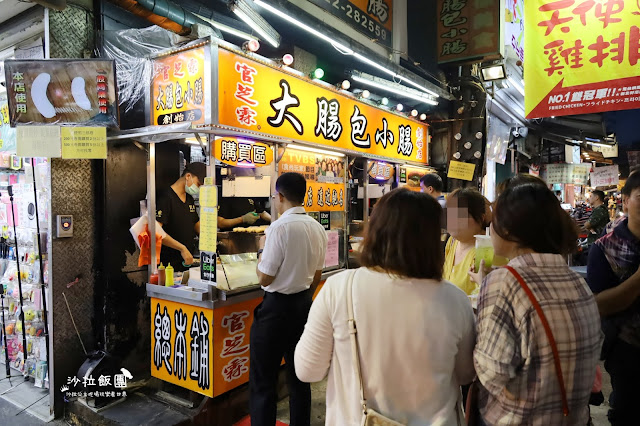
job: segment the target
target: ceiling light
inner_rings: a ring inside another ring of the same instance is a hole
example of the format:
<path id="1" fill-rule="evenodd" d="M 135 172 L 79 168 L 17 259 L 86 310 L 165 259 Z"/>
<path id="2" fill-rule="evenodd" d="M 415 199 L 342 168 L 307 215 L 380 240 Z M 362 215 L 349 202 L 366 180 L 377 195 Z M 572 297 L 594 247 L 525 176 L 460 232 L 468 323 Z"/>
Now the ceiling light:
<path id="1" fill-rule="evenodd" d="M 331 151 L 308 147 L 303 145 L 292 144 L 288 144 L 287 147 L 288 148 L 305 151 L 317 153 L 325 155 L 329 155 L 337 157 L 344 157 L 345 155 L 341 153 Z"/>
<path id="2" fill-rule="evenodd" d="M 216 28 L 222 32 L 224 32 L 246 40 L 252 40 L 256 39 L 256 37 L 227 25 L 214 21 L 204 16 L 199 15 L 195 14 L 197 16 L 201 19 L 209 23 Z"/>
<path id="3" fill-rule="evenodd" d="M 351 83 L 350 81 L 345 79 L 341 84 L 342 89 L 347 90 L 351 87 Z"/>
<path id="4" fill-rule="evenodd" d="M 358 82 L 389 92 L 408 98 L 432 105 L 437 105 L 438 103 L 426 95 L 414 90 L 414 89 L 407 88 L 394 82 L 381 79 L 377 81 L 368 78 L 364 78 L 358 73 L 352 73 L 352 79 Z"/>
<path id="5" fill-rule="evenodd" d="M 461 153 L 459 152 L 457 152 L 453 154 L 453 157 L 457 160 L 461 158 Z"/>
<path id="6" fill-rule="evenodd" d="M 362 91 L 362 97 L 366 99 L 370 97 L 370 91 L 365 89 L 365 90 Z"/>
<path id="7" fill-rule="evenodd" d="M 381 104 L 385 106 L 389 104 L 389 99 L 385 97 L 384 96 L 381 100 Z"/>
<path id="8" fill-rule="evenodd" d="M 425 121 L 427 119 L 427 115 L 424 113 L 420 115 L 420 120 Z"/>
<path id="9" fill-rule="evenodd" d="M 324 77 L 325 73 L 323 69 L 321 68 L 316 68 L 313 72 L 312 76 L 316 79 L 321 79 Z"/>
<path id="10" fill-rule="evenodd" d="M 283 54 L 282 60 L 283 64 L 287 66 L 291 66 L 293 64 L 294 60 L 294 59 L 293 55 L 289 54 L 285 54 L 284 56 Z"/>
<path id="11" fill-rule="evenodd" d="M 525 92 L 523 87 L 522 87 L 510 76 L 506 78 L 508 79 L 508 80 L 519 93 L 523 96 L 525 96 Z"/>
<path id="12" fill-rule="evenodd" d="M 280 43 L 280 36 L 274 28 L 247 3 L 243 0 L 235 0 L 230 6 L 231 11 L 258 33 L 262 38 L 274 47 L 279 47 Z"/>
<path id="13" fill-rule="evenodd" d="M 467 149 L 471 149 L 472 145 L 472 143 L 471 142 L 467 142 L 464 144 L 464 148 Z"/>
<path id="14" fill-rule="evenodd" d="M 482 155 L 480 151 L 476 151 L 474 154 L 474 156 L 476 159 L 480 159 Z"/>
<path id="15" fill-rule="evenodd" d="M 601 143 L 595 142 L 588 142 L 589 145 L 595 146 L 607 148 L 612 148 L 613 146 L 613 145 Z"/>
<path id="16" fill-rule="evenodd" d="M 506 77 L 506 69 L 504 64 L 498 64 L 496 65 L 492 65 L 487 67 L 481 68 L 481 73 L 483 81 L 488 81 L 501 80 Z"/>
<path id="17" fill-rule="evenodd" d="M 411 112 L 411 116 L 413 117 L 417 117 L 419 113 L 418 112 L 416 109 L 413 109 Z"/>
<path id="18" fill-rule="evenodd" d="M 403 112 L 403 107 L 404 109 L 403 105 L 399 103 L 396 107 L 397 111 L 401 112 L 402 110 Z"/>
<path id="19" fill-rule="evenodd" d="M 328 36 L 314 29 L 300 21 L 292 17 L 275 7 L 262 0 L 254 0 L 254 4 L 259 6 L 306 31 L 327 42 L 335 48 L 345 55 L 352 55 L 357 59 L 365 63 L 413 86 L 420 90 L 426 92 L 435 97 L 439 96 L 434 92 L 417 83 L 390 70 L 381 64 L 362 55 L 354 51 L 350 48 L 334 40 Z"/>

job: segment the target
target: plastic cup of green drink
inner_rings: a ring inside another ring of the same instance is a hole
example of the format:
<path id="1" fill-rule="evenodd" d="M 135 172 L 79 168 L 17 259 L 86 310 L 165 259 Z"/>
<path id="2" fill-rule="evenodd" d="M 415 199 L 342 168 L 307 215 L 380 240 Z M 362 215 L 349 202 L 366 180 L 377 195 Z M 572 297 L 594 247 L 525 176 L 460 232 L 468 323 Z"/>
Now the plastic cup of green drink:
<path id="1" fill-rule="evenodd" d="M 494 254 L 494 250 L 492 244 L 491 237 L 486 235 L 475 235 L 476 241 L 475 266 L 475 270 L 477 273 L 480 269 L 480 264 L 483 259 L 486 267 L 484 268 L 491 268 L 493 263 Z"/>

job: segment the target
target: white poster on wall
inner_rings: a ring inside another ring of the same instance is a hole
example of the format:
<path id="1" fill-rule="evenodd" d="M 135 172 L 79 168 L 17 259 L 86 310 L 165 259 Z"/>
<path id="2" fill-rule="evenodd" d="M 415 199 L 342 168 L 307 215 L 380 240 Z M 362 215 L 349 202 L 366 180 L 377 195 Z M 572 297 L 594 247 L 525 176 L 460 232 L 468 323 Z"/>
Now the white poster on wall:
<path id="1" fill-rule="evenodd" d="M 618 165 L 608 166 L 595 168 L 591 174 L 591 187 L 606 187 L 611 186 L 618 185 L 619 181 L 619 172 Z"/>

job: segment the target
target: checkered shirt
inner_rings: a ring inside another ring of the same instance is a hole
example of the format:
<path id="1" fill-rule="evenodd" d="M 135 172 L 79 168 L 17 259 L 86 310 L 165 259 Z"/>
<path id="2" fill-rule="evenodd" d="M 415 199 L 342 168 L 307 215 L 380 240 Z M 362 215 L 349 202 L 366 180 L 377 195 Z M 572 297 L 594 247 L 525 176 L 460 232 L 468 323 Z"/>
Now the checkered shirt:
<path id="1" fill-rule="evenodd" d="M 561 394 L 555 370 L 553 354 L 543 326 L 530 300 L 514 276 L 504 268 L 493 271 L 485 278 L 479 294 L 477 329 L 477 343 L 474 353 L 474 363 L 480 383 L 479 402 L 482 417 L 488 425 L 586 425 L 589 419 L 588 402 L 602 343 L 600 319 L 595 299 L 584 279 L 569 269 L 562 256 L 550 254 L 527 254 L 514 259 L 508 264 L 520 273 L 540 304 L 557 343 L 570 411 L 570 415 L 564 418 Z"/>

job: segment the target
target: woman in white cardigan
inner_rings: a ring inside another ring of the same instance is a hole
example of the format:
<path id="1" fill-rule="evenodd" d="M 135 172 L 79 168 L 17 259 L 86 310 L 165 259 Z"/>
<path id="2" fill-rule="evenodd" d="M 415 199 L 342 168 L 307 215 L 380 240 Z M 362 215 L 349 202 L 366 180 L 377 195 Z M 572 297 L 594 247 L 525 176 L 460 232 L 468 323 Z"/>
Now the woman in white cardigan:
<path id="1" fill-rule="evenodd" d="M 304 382 L 316 382 L 328 375 L 326 425 L 360 426 L 362 418 L 359 386 L 350 341 L 346 290 L 349 278 L 353 274 L 352 294 L 365 396 L 369 407 L 386 416 L 407 425 L 461 425 L 464 421 L 459 404 L 460 386 L 470 383 L 474 376 L 472 355 L 475 341 L 474 315 L 466 294 L 451 283 L 442 280 L 443 256 L 440 243 L 442 209 L 436 200 L 426 194 L 397 189 L 383 196 L 375 206 L 368 225 L 361 255 L 361 268 L 341 273 L 329 278 L 313 303 L 305 329 L 294 353 L 297 377 Z"/>

